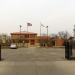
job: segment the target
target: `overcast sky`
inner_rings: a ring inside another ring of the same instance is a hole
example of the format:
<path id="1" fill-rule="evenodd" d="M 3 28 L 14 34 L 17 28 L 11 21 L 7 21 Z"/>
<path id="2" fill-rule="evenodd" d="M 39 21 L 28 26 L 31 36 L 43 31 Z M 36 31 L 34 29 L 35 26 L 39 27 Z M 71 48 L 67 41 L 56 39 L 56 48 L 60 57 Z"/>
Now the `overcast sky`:
<path id="1" fill-rule="evenodd" d="M 24 30 L 27 31 L 27 22 L 32 23 L 32 26 L 28 27 L 28 31 L 31 32 L 39 33 L 37 34 L 40 35 L 40 22 L 45 26 L 49 26 L 48 29 L 48 34 L 52 34 L 53 33 L 57 34 L 60 31 L 65 31 L 67 30 L 72 36 L 73 34 L 73 30 L 75 23 L 75 0 L 0 0 L 0 33 L 7 33 L 9 35 L 11 34 L 9 33 L 18 32 L 20 31 L 20 29 L 19 25 L 23 25 L 22 26 L 21 30 L 24 31 Z M 47 33 L 47 28 L 45 27 L 41 27 L 41 33 Z"/>

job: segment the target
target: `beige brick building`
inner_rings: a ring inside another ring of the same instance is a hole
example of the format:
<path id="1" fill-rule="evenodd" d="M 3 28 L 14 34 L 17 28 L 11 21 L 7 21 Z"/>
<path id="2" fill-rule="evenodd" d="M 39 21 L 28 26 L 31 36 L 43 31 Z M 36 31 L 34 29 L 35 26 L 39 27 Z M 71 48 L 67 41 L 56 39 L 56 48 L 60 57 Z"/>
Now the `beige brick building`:
<path id="1" fill-rule="evenodd" d="M 19 32 L 10 33 L 11 35 L 11 43 L 16 43 L 19 47 L 20 45 L 23 46 L 27 46 L 27 42 L 29 46 L 30 45 L 34 45 L 36 46 L 40 45 L 40 41 L 43 45 L 44 44 L 50 43 L 50 37 L 48 36 L 49 37 L 45 36 L 41 36 L 41 37 L 36 35 L 38 34 L 36 33 L 24 31 L 21 31 L 21 33 Z M 47 41 L 48 38 L 48 43 Z M 21 35 L 21 36 L 20 37 L 20 35 Z"/>

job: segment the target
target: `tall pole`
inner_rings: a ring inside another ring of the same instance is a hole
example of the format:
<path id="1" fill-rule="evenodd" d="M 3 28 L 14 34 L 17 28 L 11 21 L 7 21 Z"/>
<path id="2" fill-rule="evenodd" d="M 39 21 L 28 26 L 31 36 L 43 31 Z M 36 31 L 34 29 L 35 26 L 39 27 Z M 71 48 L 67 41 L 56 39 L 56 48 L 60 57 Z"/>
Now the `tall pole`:
<path id="1" fill-rule="evenodd" d="M 27 23 L 27 48 L 28 46 L 28 21 Z"/>
<path id="2" fill-rule="evenodd" d="M 74 41 L 75 39 L 75 24 L 74 26 Z"/>
<path id="3" fill-rule="evenodd" d="M 67 43 L 67 30 L 66 32 L 66 45 Z"/>
<path id="4" fill-rule="evenodd" d="M 21 28 L 22 26 L 20 24 L 20 48 L 21 46 Z"/>
<path id="5" fill-rule="evenodd" d="M 41 21 L 40 23 L 40 48 L 41 46 Z"/>
<path id="6" fill-rule="evenodd" d="M 48 43 L 48 26 L 46 26 L 47 30 L 47 45 Z"/>
<path id="7" fill-rule="evenodd" d="M 48 39 L 48 26 L 47 28 L 47 41 Z"/>

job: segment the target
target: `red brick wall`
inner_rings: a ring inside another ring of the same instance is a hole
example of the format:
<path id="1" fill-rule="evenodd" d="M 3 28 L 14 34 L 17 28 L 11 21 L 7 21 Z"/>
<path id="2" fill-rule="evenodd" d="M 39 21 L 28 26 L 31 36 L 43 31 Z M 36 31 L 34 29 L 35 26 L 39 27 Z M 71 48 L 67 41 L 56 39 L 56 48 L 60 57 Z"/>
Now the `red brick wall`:
<path id="1" fill-rule="evenodd" d="M 53 39 L 50 41 L 55 41 L 55 46 L 63 46 L 64 40 L 65 39 Z"/>
<path id="2" fill-rule="evenodd" d="M 63 46 L 64 40 L 62 39 L 56 39 L 55 44 L 55 46 Z"/>

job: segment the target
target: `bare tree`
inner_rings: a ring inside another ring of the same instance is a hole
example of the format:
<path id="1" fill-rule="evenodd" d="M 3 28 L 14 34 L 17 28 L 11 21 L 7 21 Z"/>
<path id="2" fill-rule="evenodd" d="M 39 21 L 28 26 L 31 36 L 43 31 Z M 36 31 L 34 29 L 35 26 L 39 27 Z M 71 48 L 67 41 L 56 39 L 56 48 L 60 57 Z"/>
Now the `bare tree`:
<path id="1" fill-rule="evenodd" d="M 67 31 L 65 31 L 65 35 L 64 38 L 66 38 L 71 37 L 70 33 Z"/>
<path id="2" fill-rule="evenodd" d="M 58 35 L 56 34 L 49 34 L 50 38 L 58 38 Z"/>
<path id="3" fill-rule="evenodd" d="M 63 31 L 59 31 L 61 32 L 58 32 L 59 38 L 64 38 L 65 33 Z"/>
<path id="4" fill-rule="evenodd" d="M 58 31 L 59 38 L 63 38 L 68 39 L 66 38 L 70 37 L 70 35 L 68 31 L 62 32 L 64 31 L 60 31 L 59 33 Z"/>

